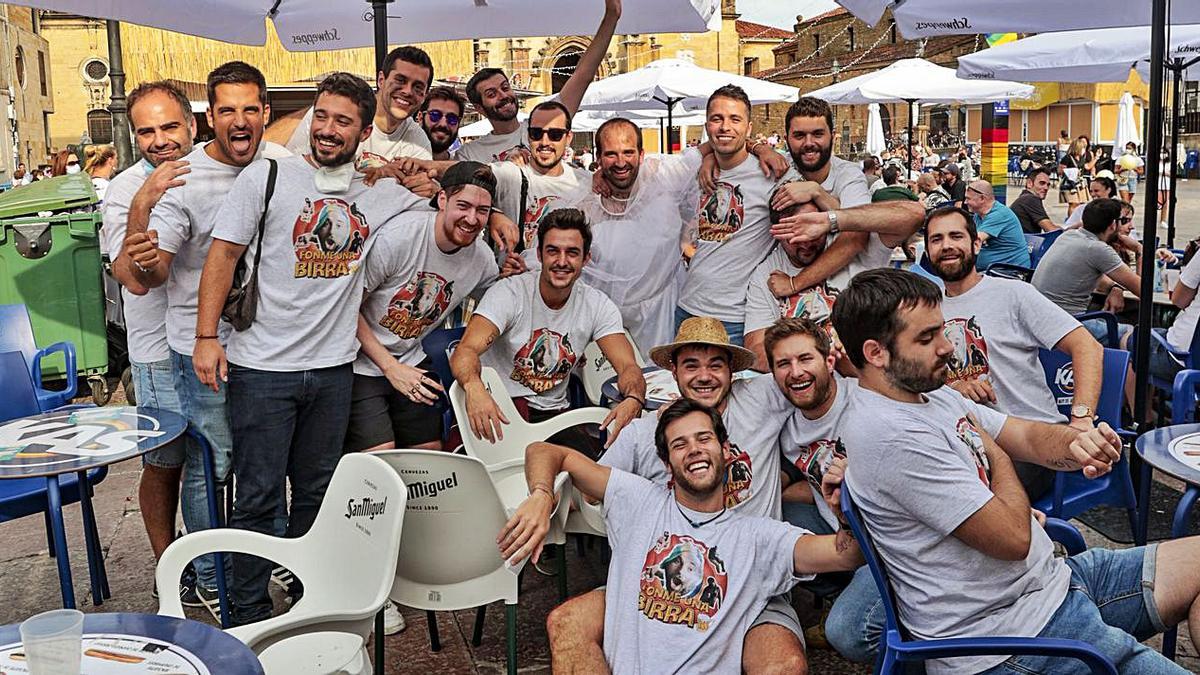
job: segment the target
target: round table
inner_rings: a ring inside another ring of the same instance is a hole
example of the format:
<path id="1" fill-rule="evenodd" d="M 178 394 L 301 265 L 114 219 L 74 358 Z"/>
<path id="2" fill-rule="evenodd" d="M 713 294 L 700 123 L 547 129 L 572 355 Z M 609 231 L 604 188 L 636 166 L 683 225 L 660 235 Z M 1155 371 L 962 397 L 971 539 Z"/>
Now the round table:
<path id="1" fill-rule="evenodd" d="M 1138 542 L 1144 544 L 1148 535 L 1149 501 L 1152 475 L 1151 467 L 1184 482 L 1187 487 L 1176 508 L 1172 522 L 1171 538 L 1186 537 L 1190 517 L 1200 493 L 1200 424 L 1180 424 L 1152 430 L 1139 437 L 1135 443 L 1135 449 L 1144 461 L 1139 481 L 1139 537 Z M 1173 629 L 1164 634 L 1162 653 L 1169 658 L 1174 658 L 1176 633 Z"/>
<path id="2" fill-rule="evenodd" d="M 110 595 L 98 534 L 96 530 L 87 472 L 142 455 L 179 439 L 189 429 L 186 419 L 177 413 L 148 407 L 73 407 L 9 421 L 0 426 L 0 480 L 45 478 L 47 507 L 64 608 L 73 608 L 75 604 L 63 519 L 59 475 L 77 474 L 93 601 L 98 605 Z M 210 512 L 213 506 L 214 492 L 210 492 Z M 206 465 L 206 479 L 210 473 Z"/>
<path id="3" fill-rule="evenodd" d="M 236 638 L 210 625 L 185 619 L 156 615 L 128 613 L 85 614 L 83 628 L 83 644 L 82 675 L 115 670 L 132 675 L 144 673 L 169 673 L 183 675 L 219 675 L 230 673 L 241 675 L 263 675 L 263 667 L 252 650 Z M 26 662 L 20 657 L 21 651 L 19 625 L 0 626 L 0 672 L 10 672 L 8 667 L 25 668 Z"/>

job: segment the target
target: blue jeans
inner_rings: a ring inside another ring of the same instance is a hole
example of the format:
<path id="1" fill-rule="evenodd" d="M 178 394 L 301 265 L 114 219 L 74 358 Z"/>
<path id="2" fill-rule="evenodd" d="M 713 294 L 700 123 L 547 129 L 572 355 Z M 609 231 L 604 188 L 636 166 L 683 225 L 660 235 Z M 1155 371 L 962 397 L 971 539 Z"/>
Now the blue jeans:
<path id="1" fill-rule="evenodd" d="M 229 365 L 229 397 L 234 445 L 235 502 L 230 526 L 275 536 L 277 516 L 286 508 L 286 482 L 291 481 L 291 504 L 285 535 L 291 538 L 303 536 L 312 525 L 341 454 L 348 423 L 353 379 L 351 363 L 329 368 L 292 372 L 271 372 Z M 272 562 L 254 556 L 233 554 L 232 622 L 242 625 L 271 617 L 272 603 L 267 593 Z"/>
<path id="2" fill-rule="evenodd" d="M 732 344 L 739 346 L 744 346 L 744 324 L 721 321 L 724 327 Z M 684 320 L 696 316 L 681 307 L 676 307 L 674 321 L 676 333 Z"/>
<path id="3" fill-rule="evenodd" d="M 137 401 L 139 405 L 178 412 L 182 410 L 179 397 L 175 391 L 174 372 L 170 356 L 163 360 L 145 363 L 131 362 L 132 378 Z M 185 445 L 193 443 L 189 438 L 185 437 L 179 441 L 153 450 L 143 455 L 143 463 L 159 468 L 172 469 L 183 467 L 185 461 Z"/>
<path id="4" fill-rule="evenodd" d="M 830 610 L 825 627 L 827 640 L 844 658 L 861 663 L 872 663 L 876 657 L 885 622 L 885 617 L 880 594 L 868 567 L 864 564 L 855 573 L 851 582 L 836 599 Z M 910 664 L 909 673 L 924 672 L 924 668 L 919 664 Z"/>
<path id="5" fill-rule="evenodd" d="M 1101 319 L 1087 319 L 1081 323 L 1096 340 L 1106 347 L 1110 347 L 1108 340 L 1108 332 L 1107 323 Z M 1117 323 L 1117 336 L 1118 340 L 1133 330 L 1133 326 L 1126 324 Z"/>
<path id="6" fill-rule="evenodd" d="M 1090 644 L 1108 657 L 1121 673 L 1136 673 L 1140 675 L 1184 675 L 1187 671 L 1140 641 L 1165 630 L 1153 597 L 1157 546 L 1149 546 L 1122 550 L 1092 549 L 1066 560 L 1072 574 L 1068 595 L 1050 621 L 1040 633 L 1038 637 L 1074 639 Z M 1048 673 L 1069 675 L 1090 673 L 1079 660 L 1033 656 L 1014 656 L 986 672 L 994 675 Z"/>
<path id="7" fill-rule="evenodd" d="M 200 382 L 194 371 L 191 357 L 171 351 L 175 391 L 179 399 L 179 411 L 188 421 L 190 426 L 206 438 L 212 448 L 216 481 L 219 485 L 226 480 L 230 468 L 231 440 L 225 388 L 216 393 Z M 180 506 L 184 524 L 189 532 L 196 532 L 213 527 L 210 522 L 203 459 L 200 449 L 196 444 L 190 442 L 187 446 L 180 495 Z M 199 585 L 211 590 L 216 588 L 214 557 L 207 555 L 193 561 Z"/>

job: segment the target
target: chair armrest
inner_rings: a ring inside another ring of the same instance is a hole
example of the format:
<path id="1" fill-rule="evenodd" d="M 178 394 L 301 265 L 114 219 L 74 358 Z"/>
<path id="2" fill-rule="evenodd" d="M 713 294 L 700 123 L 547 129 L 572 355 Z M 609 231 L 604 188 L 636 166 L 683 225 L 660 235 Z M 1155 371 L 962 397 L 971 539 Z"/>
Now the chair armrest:
<path id="1" fill-rule="evenodd" d="M 1104 347 L 1115 348 L 1119 348 L 1119 332 L 1118 321 L 1114 313 L 1100 310 L 1097 311 L 1085 312 L 1074 316 L 1074 318 L 1080 322 L 1097 319 L 1105 322 L 1107 339 Z"/>
<path id="2" fill-rule="evenodd" d="M 64 355 L 67 386 L 65 390 L 52 392 L 61 396 L 66 400 L 74 398 L 77 393 L 76 360 L 76 353 L 73 344 L 69 342 L 57 342 L 39 350 L 34 356 L 31 366 L 34 386 L 45 392 L 41 385 L 41 359 L 56 352 L 60 352 Z"/>
<path id="3" fill-rule="evenodd" d="M 542 422 L 530 425 L 533 429 L 537 430 L 538 436 L 542 438 L 548 438 L 558 432 L 568 428 L 583 424 L 601 424 L 611 411 L 605 408 L 597 407 L 586 407 L 568 411 Z"/>
<path id="4" fill-rule="evenodd" d="M 366 622 L 371 622 L 377 607 L 369 616 L 357 613 L 333 612 L 327 609 L 317 610 L 306 610 L 298 603 L 284 614 L 266 620 L 232 628 L 226 630 L 258 655 L 277 643 L 305 633 L 326 632 L 334 632 L 358 635 L 365 639 L 364 630 L 369 633 Z M 386 595 L 384 600 L 380 602 L 380 608 L 386 601 Z"/>
<path id="5" fill-rule="evenodd" d="M 1047 518 L 1044 528 L 1051 540 L 1061 543 L 1070 555 L 1075 555 L 1081 553 L 1087 549 L 1087 544 L 1079 530 L 1067 522 L 1057 518 Z"/>
<path id="6" fill-rule="evenodd" d="M 1196 398 L 1197 385 L 1200 385 L 1200 370 L 1190 369 L 1184 369 L 1177 373 L 1174 380 L 1171 403 L 1172 407 L 1172 424 L 1180 424 L 1188 422 L 1193 415 L 1194 406 Z"/>
<path id="7" fill-rule="evenodd" d="M 301 550 L 297 540 L 280 538 L 252 531 L 229 528 L 216 528 L 188 534 L 172 542 L 163 553 L 156 567 L 155 578 L 159 591 L 160 603 L 158 613 L 166 616 L 184 617 L 182 606 L 176 588 L 187 564 L 196 557 L 206 554 L 218 552 L 244 553 L 261 557 L 283 565 L 294 571 L 293 560 Z"/>
<path id="8" fill-rule="evenodd" d="M 923 660 L 963 656 L 1028 654 L 1078 659 L 1088 666 L 1094 675 L 1118 675 L 1118 671 L 1106 656 L 1090 645 L 1081 641 L 1052 638 L 1004 638 L 970 637 L 908 642 L 903 644 L 901 651 L 906 654 L 920 656 Z"/>

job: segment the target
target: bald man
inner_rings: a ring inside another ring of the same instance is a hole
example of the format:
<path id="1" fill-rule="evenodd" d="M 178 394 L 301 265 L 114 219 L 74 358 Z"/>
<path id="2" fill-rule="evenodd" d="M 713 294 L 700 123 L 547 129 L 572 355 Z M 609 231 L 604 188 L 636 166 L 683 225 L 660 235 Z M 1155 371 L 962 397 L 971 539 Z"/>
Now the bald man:
<path id="1" fill-rule="evenodd" d="M 973 215 L 982 246 L 976 261 L 976 269 L 984 273 L 991 265 L 998 263 L 1012 264 L 1027 268 L 1031 268 L 1031 260 L 1020 222 L 1015 213 L 1005 205 L 995 201 L 992 184 L 983 180 L 974 180 L 967 185 L 964 198 L 965 205 Z"/>

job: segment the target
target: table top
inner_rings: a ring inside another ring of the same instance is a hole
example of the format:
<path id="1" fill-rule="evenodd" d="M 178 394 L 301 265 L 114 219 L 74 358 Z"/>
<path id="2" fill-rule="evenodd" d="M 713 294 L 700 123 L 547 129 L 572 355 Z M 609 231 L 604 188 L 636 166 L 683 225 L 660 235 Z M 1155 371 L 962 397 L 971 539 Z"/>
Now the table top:
<path id="1" fill-rule="evenodd" d="M 58 411 L 12 420 L 0 426 L 0 479 L 58 475 L 91 469 L 139 456 L 174 441 L 184 433 L 187 427 L 187 420 L 177 413 L 148 407 L 111 406 Z"/>
<path id="2" fill-rule="evenodd" d="M 1164 292 L 1155 292 L 1153 295 L 1153 303 L 1156 305 L 1174 307 L 1174 305 L 1168 293 Z M 1139 298 L 1131 292 L 1126 289 L 1123 293 L 1124 298 L 1127 300 L 1136 302 Z"/>
<path id="3" fill-rule="evenodd" d="M 1200 485 L 1200 424 L 1182 424 L 1151 430 L 1137 439 L 1135 448 L 1145 461 L 1156 469 L 1185 482 L 1195 485 Z"/>
<path id="4" fill-rule="evenodd" d="M 228 673 L 243 675 L 263 675 L 262 665 L 251 649 L 234 637 L 211 625 L 185 619 L 146 614 L 122 613 L 85 614 L 83 629 L 84 656 L 82 660 L 82 675 L 161 673 L 176 675 L 222 675 Z M 27 672 L 22 650 L 18 624 L 0 627 L 0 673 L 22 674 Z"/>

